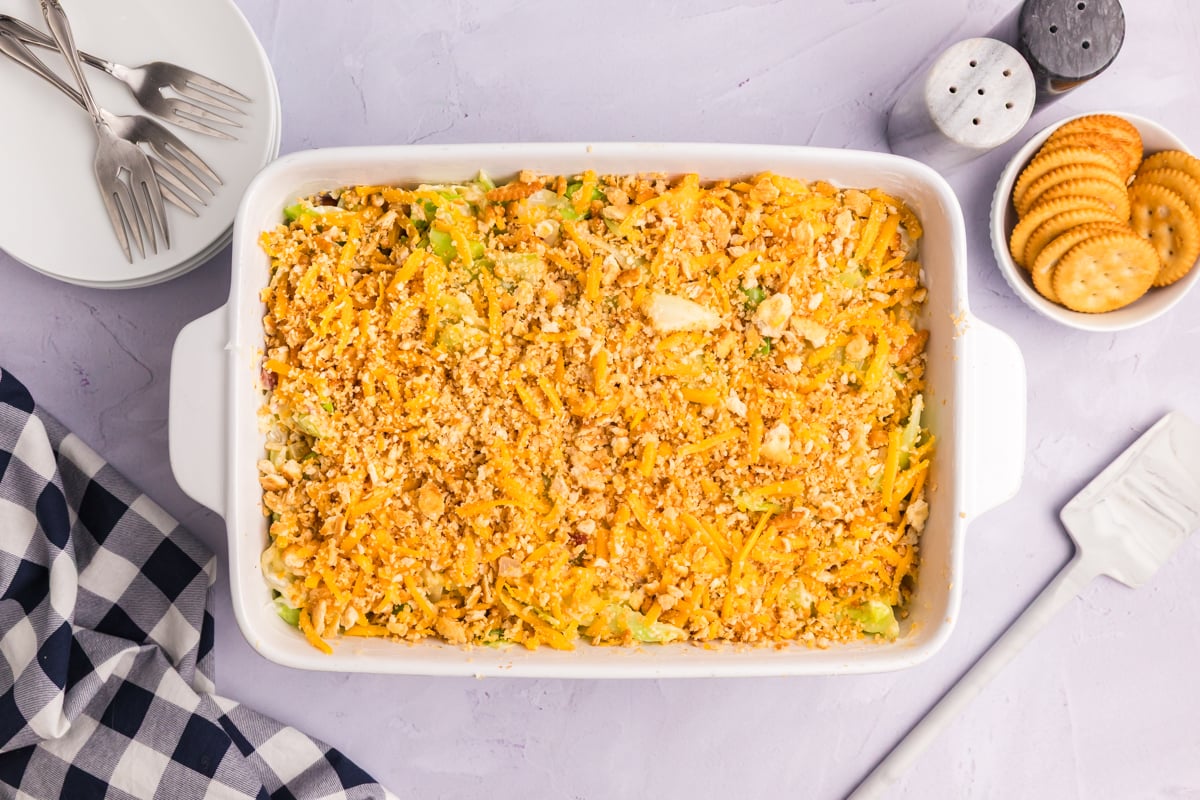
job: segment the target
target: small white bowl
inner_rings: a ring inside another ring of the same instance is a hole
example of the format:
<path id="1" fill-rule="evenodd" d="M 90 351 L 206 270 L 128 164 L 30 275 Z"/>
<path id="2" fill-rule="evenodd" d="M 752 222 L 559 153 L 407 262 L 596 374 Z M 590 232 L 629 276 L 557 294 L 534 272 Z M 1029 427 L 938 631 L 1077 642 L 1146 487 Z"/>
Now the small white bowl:
<path id="1" fill-rule="evenodd" d="M 1072 119 L 1088 115 L 1082 114 L 1052 124 L 1031 138 L 1014 156 L 1002 172 L 993 197 L 990 219 L 991 239 L 994 253 L 1001 272 L 1015 293 L 1028 305 L 1040 314 L 1064 325 L 1086 331 L 1109 332 L 1132 328 L 1150 321 L 1165 313 L 1182 299 L 1200 278 L 1200 267 L 1194 268 L 1183 278 L 1168 287 L 1154 288 L 1131 305 L 1109 312 L 1094 314 L 1076 312 L 1045 299 L 1034 288 L 1030 273 L 1017 265 L 1011 257 L 1008 244 L 1017 216 L 1011 202 L 1012 191 L 1019 174 L 1054 130 Z M 1136 126 L 1140 133 L 1146 155 L 1163 150 L 1188 150 L 1183 142 L 1162 126 L 1146 118 L 1123 112 L 1093 112 L 1121 116 Z"/>

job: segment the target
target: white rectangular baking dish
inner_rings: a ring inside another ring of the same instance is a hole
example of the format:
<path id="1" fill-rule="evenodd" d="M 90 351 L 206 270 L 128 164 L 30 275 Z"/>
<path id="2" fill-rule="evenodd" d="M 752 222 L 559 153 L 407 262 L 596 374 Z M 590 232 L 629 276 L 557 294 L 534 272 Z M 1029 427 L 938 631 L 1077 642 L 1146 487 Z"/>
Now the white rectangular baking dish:
<path id="1" fill-rule="evenodd" d="M 248 188 L 235 221 L 232 284 L 228 304 L 185 327 L 176 341 L 171 372 L 169 429 L 171 464 L 181 488 L 224 517 L 228 526 L 230 582 L 237 621 L 251 645 L 270 660 L 301 669 L 442 675 L 496 675 L 595 678 L 738 676 L 855 673 L 895 670 L 917 664 L 935 653 L 949 636 L 958 613 L 965 528 L 972 518 L 1013 496 L 1019 485 L 1024 456 L 1025 374 L 1021 354 L 1010 337 L 972 317 L 967 307 L 965 234 L 962 214 L 952 190 L 938 174 L 918 162 L 886 154 L 829 149 L 709 144 L 511 144 L 503 145 L 411 146 L 315 150 L 286 156 L 265 169 Z M 256 468 L 264 450 L 255 415 L 263 399 L 258 379 L 263 339 L 259 293 L 268 278 L 268 258 L 258 245 L 259 232 L 280 223 L 282 209 L 299 197 L 343 185 L 465 181 L 482 169 L 499 178 L 528 168 L 551 174 L 663 172 L 673 174 L 696 172 L 704 179 L 734 178 L 769 170 L 808 180 L 823 179 L 842 186 L 877 187 L 905 199 L 919 216 L 925 229 L 921 255 L 928 285 L 928 422 L 939 442 L 930 483 L 930 515 L 922 540 L 922 561 L 910 614 L 893 643 L 868 641 L 826 649 L 725 646 L 712 649 L 683 644 L 643 646 L 633 649 L 579 645 L 575 651 L 475 648 L 466 649 L 435 642 L 412 644 L 349 637 L 333 642 L 333 655 L 319 653 L 276 615 L 258 563 L 267 535 Z"/>

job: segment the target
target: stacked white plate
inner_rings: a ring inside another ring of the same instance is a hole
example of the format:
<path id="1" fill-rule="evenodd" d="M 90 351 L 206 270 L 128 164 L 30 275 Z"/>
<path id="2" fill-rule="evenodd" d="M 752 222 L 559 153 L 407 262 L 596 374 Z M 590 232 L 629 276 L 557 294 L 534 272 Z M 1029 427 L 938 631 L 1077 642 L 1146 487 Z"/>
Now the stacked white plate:
<path id="1" fill-rule="evenodd" d="M 107 0 L 103 3 L 65 2 L 79 49 L 131 67 L 154 61 L 168 61 L 196 71 L 233 88 L 252 99 L 250 104 L 232 103 L 246 111 L 244 115 L 223 114 L 240 122 L 242 128 L 226 128 L 237 141 L 213 138 L 162 122 L 215 171 L 223 182 L 194 218 L 167 204 L 171 248 L 127 262 L 108 221 L 94 177 L 95 136 L 88 115 L 51 85 L 4 57 L 0 57 L 0 108 L 5 109 L 0 143 L 0 249 L 34 270 L 65 282 L 96 288 L 137 288 L 173 279 L 208 261 L 230 241 L 235 213 L 249 181 L 279 154 L 281 111 L 276 81 L 266 55 L 244 16 L 230 0 Z M 116 114 L 145 114 L 126 87 L 106 74 L 87 67 L 86 74 L 98 104 Z M 36 0 L 18 0 L 2 10 L 45 31 L 45 26 Z M 50 50 L 33 50 L 71 85 L 72 81 L 61 56 Z"/>

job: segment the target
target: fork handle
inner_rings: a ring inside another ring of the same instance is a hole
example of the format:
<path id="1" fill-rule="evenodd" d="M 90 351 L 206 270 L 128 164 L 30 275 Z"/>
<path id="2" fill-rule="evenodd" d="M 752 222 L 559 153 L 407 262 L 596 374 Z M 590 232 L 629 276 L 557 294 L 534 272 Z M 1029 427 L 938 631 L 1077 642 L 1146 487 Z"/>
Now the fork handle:
<path id="1" fill-rule="evenodd" d="M 52 37 L 33 27 L 21 20 L 6 14 L 0 14 L 0 32 L 8 32 L 25 44 L 45 49 L 58 50 L 58 47 Z M 77 52 L 81 59 L 90 66 L 112 74 L 119 68 L 117 64 L 81 50 Z"/>
<path id="2" fill-rule="evenodd" d="M 79 91 L 67 83 L 31 51 L 24 41 L 9 31 L 0 26 L 0 52 L 40 77 L 46 80 L 75 101 L 79 106 L 86 108 L 85 102 Z"/>
<path id="3" fill-rule="evenodd" d="M 875 768 L 846 800 L 866 800 L 880 797 L 890 784 L 912 765 L 932 742 L 1035 635 L 1101 571 L 1078 551 L 1071 562 L 1059 572 L 1033 602 Z"/>
<path id="4" fill-rule="evenodd" d="M 83 72 L 83 64 L 78 50 L 75 44 L 72 30 L 65 11 L 57 0 L 41 0 L 42 11 L 57 47 L 63 55 L 78 86 L 86 108 L 97 127 L 105 125 Z"/>

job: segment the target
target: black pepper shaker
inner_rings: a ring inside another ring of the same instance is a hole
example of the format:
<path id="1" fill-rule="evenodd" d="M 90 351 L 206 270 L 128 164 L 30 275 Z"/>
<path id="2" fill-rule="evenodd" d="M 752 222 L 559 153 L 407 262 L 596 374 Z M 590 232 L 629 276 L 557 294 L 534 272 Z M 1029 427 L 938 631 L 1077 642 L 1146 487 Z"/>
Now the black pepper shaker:
<path id="1" fill-rule="evenodd" d="M 1122 46 L 1125 32 L 1125 16 L 1119 0 L 1026 0 L 1019 14 L 1017 48 L 1029 64 L 1035 78 L 1039 103 L 1049 102 L 1100 74 L 1113 62 Z"/>

